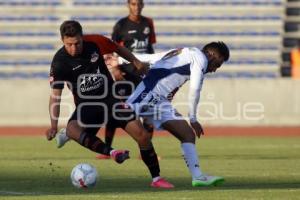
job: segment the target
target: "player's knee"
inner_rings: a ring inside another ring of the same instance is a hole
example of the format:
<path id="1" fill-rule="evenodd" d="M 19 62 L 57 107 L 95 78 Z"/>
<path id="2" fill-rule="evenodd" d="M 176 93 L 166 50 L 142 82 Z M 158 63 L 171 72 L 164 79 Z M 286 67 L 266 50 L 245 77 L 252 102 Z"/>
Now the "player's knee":
<path id="1" fill-rule="evenodd" d="M 149 146 L 151 143 L 150 134 L 145 131 L 141 131 L 141 134 L 140 132 L 138 139 L 137 137 L 137 142 L 139 145 L 140 146 Z"/>
<path id="2" fill-rule="evenodd" d="M 150 124 L 143 122 L 143 126 L 145 130 L 146 129 L 148 132 L 152 133 L 154 130 L 154 128 L 152 124 Z"/>
<path id="3" fill-rule="evenodd" d="M 150 138 L 148 135 L 143 135 L 143 136 L 139 138 L 138 143 L 138 144 L 143 146 L 147 146 L 151 143 Z"/>
<path id="4" fill-rule="evenodd" d="M 195 136 L 196 135 L 192 133 L 190 134 L 186 134 L 182 137 L 181 142 L 182 143 L 195 143 L 195 138 L 196 140 Z"/>
<path id="5" fill-rule="evenodd" d="M 70 138 L 77 141 L 79 138 L 80 134 L 77 134 L 81 132 L 81 130 L 78 126 L 76 122 L 72 121 L 70 122 L 69 122 L 66 128 L 66 135 Z"/>

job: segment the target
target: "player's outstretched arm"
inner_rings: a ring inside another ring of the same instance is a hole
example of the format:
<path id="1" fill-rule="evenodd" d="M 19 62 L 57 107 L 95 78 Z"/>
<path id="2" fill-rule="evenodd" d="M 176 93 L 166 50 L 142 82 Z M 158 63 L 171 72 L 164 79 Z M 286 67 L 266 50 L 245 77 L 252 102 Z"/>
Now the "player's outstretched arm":
<path id="1" fill-rule="evenodd" d="M 145 63 L 142 62 L 133 55 L 127 48 L 120 46 L 119 45 L 116 51 L 117 54 L 125 59 L 134 65 L 137 69 L 140 74 L 146 74 L 149 68 L 149 64 Z"/>
<path id="2" fill-rule="evenodd" d="M 58 120 L 60 113 L 60 103 L 61 99 L 62 89 L 52 89 L 49 101 L 49 112 L 51 123 L 51 128 L 49 128 L 46 132 L 46 136 L 48 140 L 52 140 L 55 136 L 57 132 L 58 126 Z"/>

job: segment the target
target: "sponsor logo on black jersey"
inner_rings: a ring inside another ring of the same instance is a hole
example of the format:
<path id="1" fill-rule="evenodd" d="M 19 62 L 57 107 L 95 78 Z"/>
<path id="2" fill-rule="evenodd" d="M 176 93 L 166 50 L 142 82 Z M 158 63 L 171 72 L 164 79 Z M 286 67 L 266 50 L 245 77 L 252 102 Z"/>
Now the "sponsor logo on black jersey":
<path id="1" fill-rule="evenodd" d="M 150 32 L 150 28 L 149 27 L 145 27 L 144 31 L 142 32 L 146 35 L 148 35 Z"/>
<path id="2" fill-rule="evenodd" d="M 77 66 L 72 68 L 73 71 L 78 69 L 83 65 L 79 65 Z"/>
<path id="3" fill-rule="evenodd" d="M 128 34 L 133 34 L 137 32 L 136 30 L 130 30 L 129 29 Z"/>
<path id="4" fill-rule="evenodd" d="M 124 96 L 125 96 L 126 92 L 126 89 L 119 89 L 117 93 L 119 94 L 117 95 Z"/>
<path id="5" fill-rule="evenodd" d="M 148 46 L 149 40 L 148 42 L 148 38 L 147 37 L 144 41 L 140 41 L 136 39 L 134 39 L 132 44 L 131 44 L 130 48 L 133 49 L 133 52 L 138 53 L 144 52 L 145 51 L 147 46 Z"/>
<path id="6" fill-rule="evenodd" d="M 96 74 L 86 74 L 82 76 L 80 84 L 80 88 L 81 92 L 87 92 L 100 88 L 104 83 L 103 75 L 100 74 L 100 71 L 98 67 Z"/>

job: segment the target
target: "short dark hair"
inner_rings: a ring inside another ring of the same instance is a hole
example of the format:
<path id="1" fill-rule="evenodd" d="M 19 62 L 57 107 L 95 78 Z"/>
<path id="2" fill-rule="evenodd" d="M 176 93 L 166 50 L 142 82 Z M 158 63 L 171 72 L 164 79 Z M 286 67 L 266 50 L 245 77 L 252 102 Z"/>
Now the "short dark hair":
<path id="1" fill-rule="evenodd" d="M 129 4 L 131 0 L 127 0 L 128 5 Z M 143 4 L 143 0 L 139 0 L 142 2 Z"/>
<path id="2" fill-rule="evenodd" d="M 78 21 L 72 20 L 68 20 L 66 21 L 65 21 L 61 24 L 60 29 L 61 38 L 63 38 L 65 36 L 70 37 L 74 37 L 78 35 L 83 35 L 82 28 L 82 27 Z"/>
<path id="3" fill-rule="evenodd" d="M 221 41 L 217 41 L 219 42 L 212 42 L 208 44 L 205 45 L 202 50 L 204 51 L 213 50 L 217 50 L 223 57 L 224 55 L 224 60 L 226 61 L 228 60 L 230 56 L 230 52 L 229 49 L 225 43 Z"/>

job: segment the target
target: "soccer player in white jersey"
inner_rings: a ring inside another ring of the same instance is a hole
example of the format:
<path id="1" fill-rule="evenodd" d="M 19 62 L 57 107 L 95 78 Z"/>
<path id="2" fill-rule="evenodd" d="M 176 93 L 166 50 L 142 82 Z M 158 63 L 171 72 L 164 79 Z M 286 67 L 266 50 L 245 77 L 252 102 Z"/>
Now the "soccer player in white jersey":
<path id="1" fill-rule="evenodd" d="M 218 185 L 224 181 L 224 177 L 215 176 L 211 176 L 203 173 L 200 168 L 198 156 L 195 145 L 195 134 L 199 139 L 204 133 L 201 125 L 197 119 L 197 108 L 200 98 L 200 94 L 205 74 L 215 72 L 223 63 L 229 59 L 229 50 L 225 43 L 221 42 L 211 42 L 203 47 L 202 50 L 195 47 L 170 50 L 170 51 L 157 54 L 151 54 L 135 55 L 139 60 L 150 63 L 150 69 L 148 73 L 133 93 L 126 102 L 136 112 L 137 116 L 142 117 L 154 125 L 156 129 L 164 129 L 168 131 L 178 139 L 181 143 L 181 148 L 183 156 L 192 177 L 192 186 L 196 187 Z M 190 81 L 189 94 L 189 124 L 171 104 L 171 100 L 173 96 L 182 85 L 188 80 Z M 112 59 L 111 61 L 107 61 L 106 65 L 116 65 L 116 61 Z"/>
<path id="2" fill-rule="evenodd" d="M 223 63 L 229 59 L 229 48 L 222 42 L 213 42 L 204 46 L 202 50 L 194 47 L 171 50 L 159 60 L 154 53 L 153 60 L 157 60 L 150 68 L 149 72 L 126 102 L 134 109 L 138 116 L 145 118 L 152 123 L 157 128 L 162 128 L 168 131 L 181 141 L 181 149 L 186 163 L 192 176 L 192 186 L 197 187 L 202 186 L 217 185 L 223 182 L 224 178 L 216 176 L 210 176 L 203 173 L 200 168 L 197 151 L 195 145 L 195 133 L 198 138 L 205 133 L 197 119 L 197 106 L 199 102 L 201 90 L 205 74 L 216 71 Z M 178 89 L 188 80 L 190 81 L 189 92 L 189 123 L 183 119 L 183 118 L 171 104 L 170 100 Z M 151 61 L 151 55 L 145 56 L 136 56 L 143 61 Z"/>

